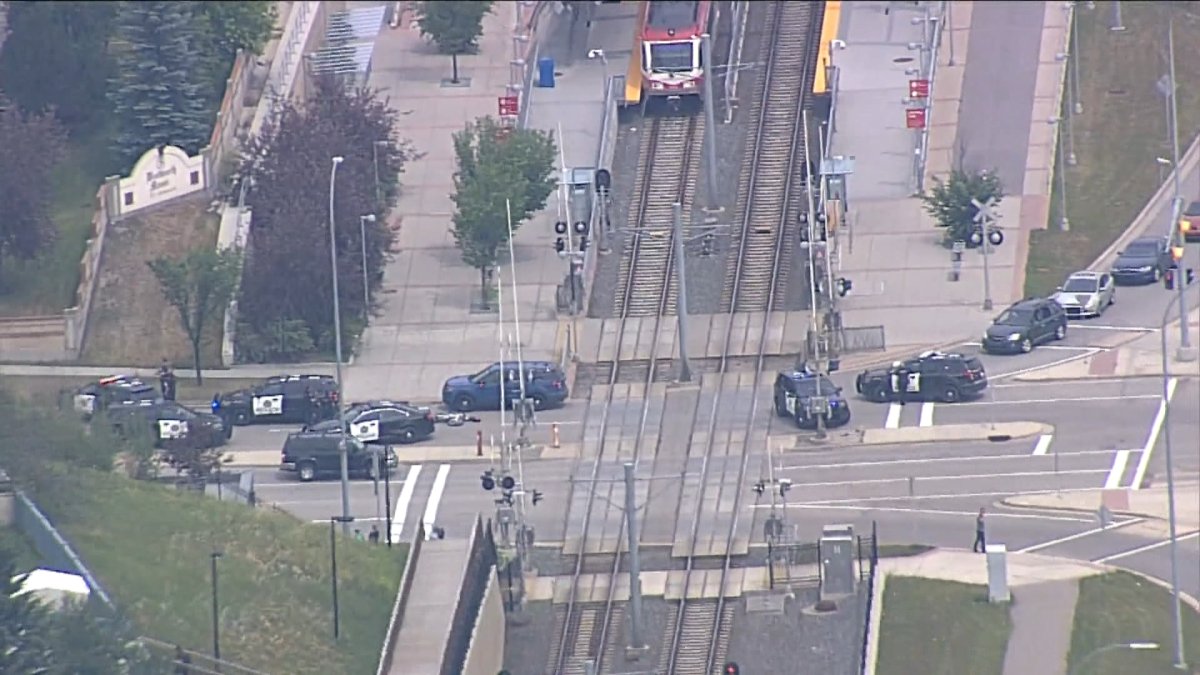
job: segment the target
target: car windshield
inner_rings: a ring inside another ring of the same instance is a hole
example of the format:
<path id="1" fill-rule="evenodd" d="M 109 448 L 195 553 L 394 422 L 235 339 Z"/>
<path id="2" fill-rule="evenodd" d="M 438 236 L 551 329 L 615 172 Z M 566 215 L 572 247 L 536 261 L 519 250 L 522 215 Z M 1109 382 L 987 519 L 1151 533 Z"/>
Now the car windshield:
<path id="1" fill-rule="evenodd" d="M 494 365 L 489 365 L 480 371 L 469 376 L 469 379 L 474 382 L 478 382 L 482 380 L 489 372 L 493 370 Z"/>
<path id="2" fill-rule="evenodd" d="M 1157 252 L 1158 244 L 1151 242 L 1135 242 L 1128 247 L 1125 251 L 1125 255 L 1136 257 L 1153 257 Z"/>
<path id="3" fill-rule="evenodd" d="M 1032 315 L 1031 311 L 1023 310 L 1017 310 L 1012 309 L 1004 311 L 995 321 L 995 324 L 1000 325 L 1022 326 L 1030 323 Z"/>
<path id="4" fill-rule="evenodd" d="M 1098 291 L 1098 279 L 1094 278 L 1069 278 L 1066 282 L 1063 288 L 1063 292 L 1078 293 L 1092 293 Z"/>
<path id="5" fill-rule="evenodd" d="M 832 395 L 836 393 L 837 387 L 831 380 L 823 376 L 818 378 L 808 378 L 800 380 L 796 383 L 796 393 L 801 396 L 824 395 Z M 820 390 L 818 393 L 818 382 Z"/>

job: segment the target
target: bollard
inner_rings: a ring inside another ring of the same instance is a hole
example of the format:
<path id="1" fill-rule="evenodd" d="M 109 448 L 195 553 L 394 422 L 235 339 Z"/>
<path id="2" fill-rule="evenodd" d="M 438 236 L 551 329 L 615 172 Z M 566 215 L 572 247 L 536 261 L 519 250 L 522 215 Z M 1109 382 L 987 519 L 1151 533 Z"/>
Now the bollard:
<path id="1" fill-rule="evenodd" d="M 477 431 L 476 436 L 476 457 L 482 457 L 483 451 L 483 440 L 482 431 Z"/>
<path id="2" fill-rule="evenodd" d="M 552 430 L 552 444 L 551 444 L 553 448 L 560 448 L 560 440 L 559 427 L 558 423 L 552 423 L 551 432 Z"/>

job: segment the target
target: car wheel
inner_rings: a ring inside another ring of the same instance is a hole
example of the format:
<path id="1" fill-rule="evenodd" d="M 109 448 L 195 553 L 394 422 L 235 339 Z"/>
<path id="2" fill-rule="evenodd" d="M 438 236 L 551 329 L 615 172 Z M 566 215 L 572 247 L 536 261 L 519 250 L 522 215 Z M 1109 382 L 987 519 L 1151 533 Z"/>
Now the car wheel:
<path id="1" fill-rule="evenodd" d="M 302 462 L 297 467 L 300 481 L 305 482 L 309 482 L 314 480 L 316 472 L 315 471 L 315 465 L 310 462 Z"/>
<path id="2" fill-rule="evenodd" d="M 469 412 L 474 410 L 474 400 L 471 396 L 463 394 L 454 399 L 454 407 L 457 411 L 464 412 Z"/>
<path id="3" fill-rule="evenodd" d="M 247 411 L 237 411 L 233 416 L 233 424 L 240 426 L 244 426 L 250 424 L 250 419 L 249 415 Z"/>
<path id="4" fill-rule="evenodd" d="M 535 410 L 544 410 L 546 407 L 546 402 L 543 396 L 537 395 L 533 395 L 531 399 Z"/>
<path id="5" fill-rule="evenodd" d="M 1152 281 L 1156 282 L 1160 281 L 1162 274 L 1161 268 L 1155 267 L 1152 271 Z"/>
<path id="6" fill-rule="evenodd" d="M 1067 332 L 1067 326 L 1065 323 L 1058 326 L 1057 325 L 1054 336 L 1054 339 L 1060 341 L 1066 338 Z"/>
<path id="7" fill-rule="evenodd" d="M 1027 337 L 1022 341 L 1020 345 L 1020 349 L 1022 353 L 1030 353 L 1033 349 L 1033 343 L 1031 339 Z"/>
<path id="8" fill-rule="evenodd" d="M 416 439 L 416 435 L 415 431 L 411 428 L 406 428 L 401 432 L 400 437 L 402 443 L 413 443 Z"/>
<path id="9" fill-rule="evenodd" d="M 870 398 L 875 401 L 881 403 L 889 402 L 889 395 L 883 386 L 878 386 L 872 390 Z"/>
<path id="10" fill-rule="evenodd" d="M 959 401 L 961 397 L 959 390 L 954 385 L 950 385 L 943 391 L 941 399 L 943 403 L 953 403 Z"/>

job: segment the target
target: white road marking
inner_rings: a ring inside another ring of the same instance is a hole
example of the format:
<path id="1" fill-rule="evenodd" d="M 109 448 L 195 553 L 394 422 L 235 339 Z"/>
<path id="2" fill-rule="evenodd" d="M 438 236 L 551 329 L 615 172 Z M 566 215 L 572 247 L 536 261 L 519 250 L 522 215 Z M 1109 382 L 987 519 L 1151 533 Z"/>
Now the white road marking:
<path id="1" fill-rule="evenodd" d="M 872 468 L 892 465 L 921 464 L 944 462 L 975 462 L 981 460 L 1008 460 L 1012 459 L 1027 460 L 1032 456 L 1027 453 L 1019 454 L 981 455 L 972 455 L 949 457 L 919 458 L 853 462 L 818 464 L 777 465 L 774 471 L 802 470 L 807 471 L 811 470 L 857 468 L 867 467 Z M 1055 452 L 1060 457 L 1081 456 L 1103 454 L 1112 454 L 1120 450 L 1089 450 L 1066 452 Z M 1139 448 L 1129 450 L 1133 452 L 1141 452 Z"/>
<path id="2" fill-rule="evenodd" d="M 1121 528 L 1138 523 L 1144 522 L 1144 518 L 1137 517 L 1115 523 L 1107 527 L 1098 527 L 1078 533 L 1041 542 L 1016 551 L 1018 553 L 1031 553 L 1065 543 L 1076 540 L 1096 534 Z"/>
<path id="3" fill-rule="evenodd" d="M 1014 491 L 1009 490 L 983 492 L 939 494 L 933 495 L 872 497 L 824 500 L 815 500 L 788 504 L 789 509 L 793 506 L 842 505 L 864 504 L 877 502 L 952 499 L 991 497 L 1000 496 L 1017 496 L 1031 494 L 1045 494 L 1047 490 Z M 1062 493 L 1085 492 L 1092 492 L 1096 489 L 1092 487 L 1063 489 L 1054 491 Z M 771 504 L 755 504 L 750 508 L 772 508 Z M 863 506 L 862 510 L 868 510 L 875 507 Z"/>
<path id="4" fill-rule="evenodd" d="M 1000 405 L 1026 405 L 1068 403 L 1083 403 L 1113 401 L 1118 400 L 1161 399 L 1161 395 L 1153 394 L 1142 394 L 1138 395 L 1078 397 L 1048 398 L 1042 399 L 1002 400 L 992 401 L 988 400 L 978 401 L 971 401 L 955 404 L 956 407 Z"/>
<path id="5" fill-rule="evenodd" d="M 1113 459 L 1113 463 L 1109 471 L 1104 485 L 1104 489 L 1115 489 L 1119 486 L 1127 466 L 1130 454 L 1129 450 L 1121 450 L 1116 453 Z"/>
<path id="6" fill-rule="evenodd" d="M 1054 436 L 1051 434 L 1044 434 L 1039 437 L 1032 453 L 1035 456 L 1045 455 L 1048 451 Z"/>
<path id="7" fill-rule="evenodd" d="M 432 490 L 423 515 L 423 523 L 427 538 L 429 537 L 436 523 L 436 516 L 440 503 L 452 465 L 448 464 L 441 464 L 436 475 Z"/>
<path id="8" fill-rule="evenodd" d="M 890 429 L 894 429 L 899 428 L 900 424 L 901 414 L 903 407 L 897 401 L 890 404 L 887 416 L 885 422 L 885 428 Z"/>
<path id="9" fill-rule="evenodd" d="M 1072 323 L 1071 330 L 1102 330 L 1123 332 L 1157 333 L 1160 329 L 1156 327 L 1120 326 L 1102 325 L 1096 324 Z"/>
<path id="10" fill-rule="evenodd" d="M 1061 359 L 1045 364 L 1034 366 L 989 376 L 989 379 L 993 382 L 998 380 L 1012 378 L 1069 363 L 1086 358 L 1107 350 L 1100 348 L 1087 348 L 1086 352 Z"/>
<path id="11" fill-rule="evenodd" d="M 1024 381 L 1012 384 L 1003 384 L 989 385 L 996 389 L 1021 388 L 1044 386 L 1055 386 L 1059 387 L 1070 386 L 1075 386 L 1061 380 L 1033 380 L 1031 381 Z M 1089 386 L 1094 385 L 1108 385 L 1112 384 L 1121 385 L 1128 385 L 1130 380 L 1119 378 L 1091 378 L 1087 378 Z"/>
<path id="12" fill-rule="evenodd" d="M 421 465 L 411 465 L 395 504 L 391 537 L 393 543 L 401 543 L 408 509 L 421 471 Z"/>
<path id="13" fill-rule="evenodd" d="M 371 522 L 379 522 L 381 523 L 386 522 L 386 518 L 367 517 L 355 516 L 353 521 L 358 522 L 368 521 Z M 309 521 L 314 524 L 325 524 L 330 522 L 328 518 L 324 519 L 318 519 Z M 275 503 L 276 507 L 284 503 Z"/>
<path id="14" fill-rule="evenodd" d="M 1095 347 L 1083 346 L 1053 345 L 1040 345 L 1035 348 L 1039 350 L 1064 351 L 1076 351 L 1094 349 L 1099 349 Z M 977 342 L 965 342 L 960 344 L 963 346 L 982 347 L 981 343 Z"/>
<path id="15" fill-rule="evenodd" d="M 929 427 L 933 425 L 933 415 L 935 407 L 935 403 L 931 402 L 927 402 L 922 404 L 920 415 L 919 427 Z"/>
<path id="16" fill-rule="evenodd" d="M 885 513 L 912 513 L 916 514 L 961 517 L 977 517 L 977 511 L 961 511 L 930 509 L 921 509 L 890 507 L 870 507 L 870 511 Z M 1092 523 L 1094 519 L 1072 517 L 1017 513 L 989 513 L 987 518 L 999 518 L 1041 520 L 1064 522 Z M 862 507 L 849 506 L 817 505 L 801 504 L 788 507 L 810 510 L 863 510 Z"/>
<path id="17" fill-rule="evenodd" d="M 1138 547 L 1092 560 L 1092 562 L 1099 563 L 1104 563 L 1129 557 L 1145 552 L 1168 546 L 1172 540 L 1168 537 L 1167 539 Z M 1181 542 L 1200 536 L 1200 531 L 1191 531 L 1193 532 L 1178 535 L 1175 539 L 1176 542 Z"/>
<path id="18" fill-rule="evenodd" d="M 1140 490 L 1152 455 L 1167 414 L 1167 408 L 1175 392 L 1178 382 L 1177 378 L 1172 377 L 1168 380 L 1165 400 L 1160 397 L 1160 404 L 1152 425 L 1134 474 L 1130 487 L 1135 490 Z"/>
<path id="19" fill-rule="evenodd" d="M 1078 470 L 1042 471 L 972 474 L 954 474 L 930 476 L 896 477 L 839 481 L 793 483 L 792 488 L 799 489 L 817 487 L 831 487 L 851 485 L 897 483 L 907 482 L 912 478 L 921 483 L 937 481 L 987 479 L 997 478 L 1028 477 L 1047 475 L 1075 475 L 1107 473 L 1108 469 L 1080 469 Z"/>

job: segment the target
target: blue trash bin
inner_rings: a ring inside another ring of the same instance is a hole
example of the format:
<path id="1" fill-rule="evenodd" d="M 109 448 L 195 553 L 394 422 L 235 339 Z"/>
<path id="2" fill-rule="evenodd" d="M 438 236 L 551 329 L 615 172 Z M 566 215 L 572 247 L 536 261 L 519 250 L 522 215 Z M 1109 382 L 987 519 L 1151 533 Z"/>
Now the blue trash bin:
<path id="1" fill-rule="evenodd" d="M 553 88 L 555 85 L 555 64 L 553 59 L 548 57 L 538 59 L 538 86 L 545 88 Z"/>

